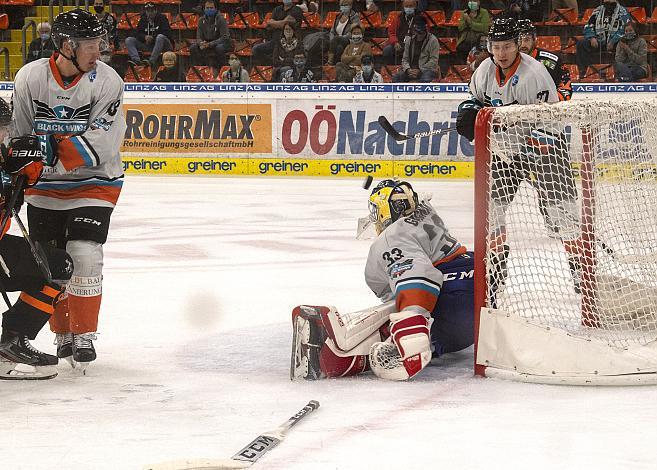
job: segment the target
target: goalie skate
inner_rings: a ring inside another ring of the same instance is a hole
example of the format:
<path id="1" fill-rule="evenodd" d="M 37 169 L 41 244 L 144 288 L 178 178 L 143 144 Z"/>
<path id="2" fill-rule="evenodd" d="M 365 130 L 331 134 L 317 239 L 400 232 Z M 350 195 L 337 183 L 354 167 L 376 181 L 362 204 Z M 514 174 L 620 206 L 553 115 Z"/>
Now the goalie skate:
<path id="1" fill-rule="evenodd" d="M 307 380 L 316 380 L 322 378 L 323 374 L 321 370 L 319 358 L 321 349 L 327 337 L 327 335 L 322 323 L 321 316 L 321 311 L 328 311 L 328 307 L 318 306 L 310 306 L 302 305 L 294 308 L 292 313 L 293 327 L 293 337 L 290 374 L 290 379 L 294 380 L 298 378 L 303 378 Z"/>

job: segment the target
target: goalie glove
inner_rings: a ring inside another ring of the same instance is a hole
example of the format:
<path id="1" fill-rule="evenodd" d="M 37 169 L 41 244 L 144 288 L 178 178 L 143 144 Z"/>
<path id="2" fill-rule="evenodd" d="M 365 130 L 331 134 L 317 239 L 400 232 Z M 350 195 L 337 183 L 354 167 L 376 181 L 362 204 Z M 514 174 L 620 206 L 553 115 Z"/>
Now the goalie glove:
<path id="1" fill-rule="evenodd" d="M 391 380 L 406 380 L 415 376 L 431 361 L 432 355 L 430 341 L 430 327 L 432 320 L 418 314 L 401 311 L 390 315 L 390 338 L 385 342 L 377 342 L 370 348 L 370 367 L 378 377 Z"/>

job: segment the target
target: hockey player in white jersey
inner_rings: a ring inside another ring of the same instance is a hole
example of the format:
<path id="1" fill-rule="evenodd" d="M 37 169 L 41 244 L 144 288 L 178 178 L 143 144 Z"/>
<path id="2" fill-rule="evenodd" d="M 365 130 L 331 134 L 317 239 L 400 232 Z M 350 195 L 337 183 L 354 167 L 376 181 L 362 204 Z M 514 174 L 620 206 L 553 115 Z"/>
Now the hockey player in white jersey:
<path id="1" fill-rule="evenodd" d="M 370 369 L 379 377 L 394 380 L 405 380 L 415 376 L 436 356 L 466 348 L 473 344 L 474 327 L 473 280 L 473 257 L 450 233 L 429 202 L 420 200 L 409 183 L 395 180 L 383 180 L 373 190 L 369 199 L 370 215 L 379 235 L 370 249 L 365 269 L 365 282 L 384 304 L 357 312 L 341 314 L 335 308 L 302 305 L 295 308 L 292 315 L 294 334 L 291 364 L 291 378 L 317 379 L 327 377 L 342 377 L 354 375 Z"/>
<path id="2" fill-rule="evenodd" d="M 13 94 L 15 135 L 33 133 L 39 137 L 46 160 L 44 175 L 37 185 L 26 191 L 30 231 L 35 239 L 67 250 L 74 260 L 75 271 L 67 290 L 67 300 L 59 303 L 50 321 L 51 330 L 57 334 L 57 356 L 85 365 L 97 358 L 93 342 L 97 328 L 102 289 L 103 246 L 107 238 L 111 214 L 120 194 L 123 178 L 123 169 L 119 152 L 126 126 L 122 109 L 123 82 L 112 68 L 99 61 L 100 53 L 106 47 L 107 37 L 105 29 L 95 16 L 80 8 L 56 16 L 52 28 L 52 36 L 57 52 L 49 59 L 41 59 L 25 65 L 16 75 Z"/>
<path id="3" fill-rule="evenodd" d="M 491 306 L 497 306 L 497 294 L 504 285 L 507 275 L 507 262 L 510 247 L 507 243 L 505 213 L 508 206 L 513 200 L 521 183 L 527 180 L 537 192 L 540 210 L 546 225 L 554 237 L 561 240 L 567 255 L 574 284 L 574 289 L 578 292 L 581 270 L 579 232 L 579 219 L 576 202 L 577 192 L 568 154 L 568 142 L 562 129 L 550 128 L 519 128 L 503 129 L 507 134 L 507 140 L 517 143 L 514 154 L 501 156 L 494 152 L 491 157 L 490 169 L 492 182 L 490 222 L 492 227 L 489 243 L 491 254 L 489 275 L 491 288 L 489 299 Z M 485 60 L 473 74 L 470 84 L 471 97 L 460 105 L 457 120 L 457 132 L 473 141 L 476 116 L 481 107 L 549 103 L 559 102 L 559 98 L 554 81 L 544 65 L 530 56 L 520 52 L 519 45 L 520 29 L 515 19 L 506 18 L 493 21 L 489 34 L 489 49 L 493 57 Z"/>

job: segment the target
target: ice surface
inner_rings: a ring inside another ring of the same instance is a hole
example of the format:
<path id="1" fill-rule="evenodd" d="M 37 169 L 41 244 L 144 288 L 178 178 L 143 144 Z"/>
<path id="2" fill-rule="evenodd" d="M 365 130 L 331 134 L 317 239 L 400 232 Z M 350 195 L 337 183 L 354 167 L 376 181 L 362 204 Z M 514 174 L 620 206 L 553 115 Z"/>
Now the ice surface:
<path id="1" fill-rule="evenodd" d="M 82 378 L 61 363 L 59 376 L 51 381 L 27 383 L 0 382 L 0 469 L 139 470 L 146 463 L 185 458 L 228 458 L 262 432 L 279 425 L 311 399 L 319 400 L 322 407 L 293 430 L 282 444 L 256 464 L 253 469 L 557 469 L 656 469 L 657 388 L 651 387 L 625 388 L 587 388 L 531 385 L 476 378 L 472 374 L 472 350 L 442 357 L 410 383 L 390 383 L 371 377 L 292 383 L 288 379 L 291 336 L 290 311 L 300 303 L 333 304 L 345 312 L 377 303 L 361 277 L 370 241 L 355 240 L 356 219 L 367 214 L 366 193 L 357 180 L 311 179 L 270 179 L 131 176 L 127 179 L 107 243 L 103 303 L 97 347 L 99 358 Z M 456 237 L 472 247 L 472 183 L 417 180 L 416 190 L 434 192 L 432 201 Z M 53 353 L 52 335 L 44 330 L 35 345 Z"/>

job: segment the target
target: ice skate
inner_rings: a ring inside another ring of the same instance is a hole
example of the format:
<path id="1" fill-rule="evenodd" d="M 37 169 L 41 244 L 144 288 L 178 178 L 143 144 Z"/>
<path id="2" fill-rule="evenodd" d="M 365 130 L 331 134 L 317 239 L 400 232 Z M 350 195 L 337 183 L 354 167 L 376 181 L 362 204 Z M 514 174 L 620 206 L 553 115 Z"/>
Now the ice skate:
<path id="1" fill-rule="evenodd" d="M 54 378 L 57 374 L 55 367 L 58 362 L 58 357 L 40 351 L 33 347 L 26 336 L 22 335 L 3 335 L 2 342 L 0 342 L 0 379 L 5 380 L 40 380 Z"/>
<path id="2" fill-rule="evenodd" d="M 323 373 L 321 372 L 319 358 L 321 349 L 326 339 L 327 335 L 322 323 L 320 313 L 321 309 L 328 309 L 325 307 L 316 307 L 303 305 L 295 308 L 292 313 L 293 323 L 293 343 L 291 361 L 290 376 L 291 380 L 299 378 L 303 378 L 307 380 L 316 380 L 323 377 Z"/>
<path id="3" fill-rule="evenodd" d="M 73 335 L 69 332 L 70 333 L 56 333 L 55 343 L 57 347 L 57 358 L 64 359 L 75 369 L 75 362 L 73 361 L 72 354 Z"/>
<path id="4" fill-rule="evenodd" d="M 92 332 L 91 333 L 73 334 L 72 359 L 75 367 L 79 367 L 82 374 L 85 374 L 89 363 L 97 358 L 93 342 L 96 338 L 96 334 Z"/>

